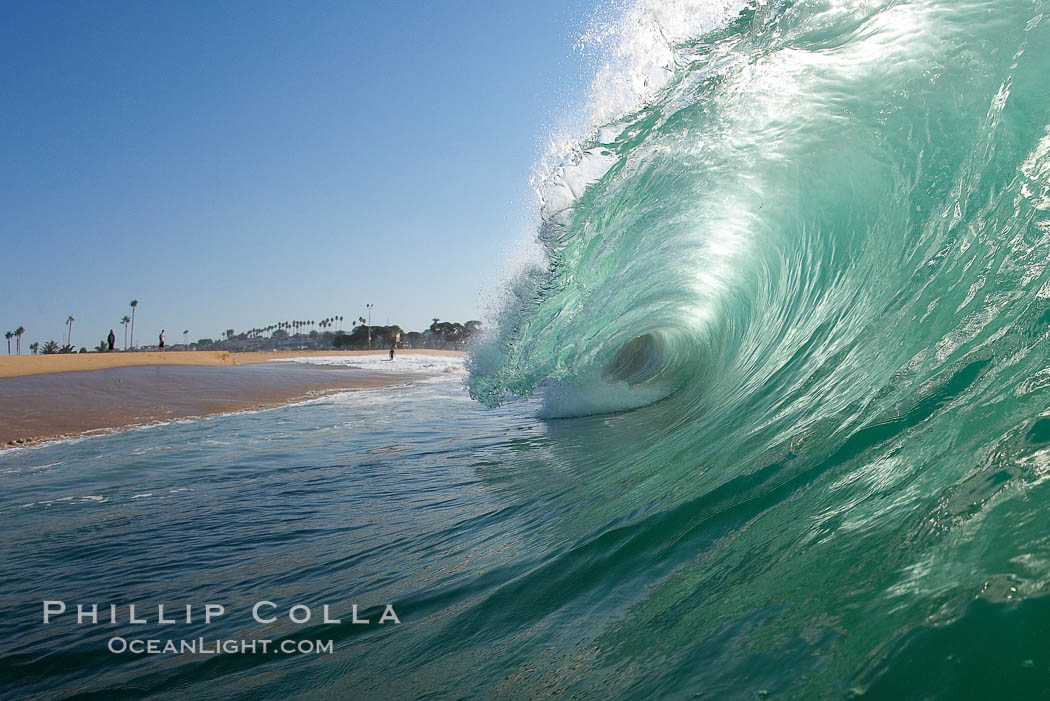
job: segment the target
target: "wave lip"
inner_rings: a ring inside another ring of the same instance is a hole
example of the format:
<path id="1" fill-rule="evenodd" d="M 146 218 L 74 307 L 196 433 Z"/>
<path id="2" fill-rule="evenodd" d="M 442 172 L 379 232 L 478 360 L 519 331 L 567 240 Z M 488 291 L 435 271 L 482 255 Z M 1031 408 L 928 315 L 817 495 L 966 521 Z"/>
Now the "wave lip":
<path id="1" fill-rule="evenodd" d="M 714 333 L 706 327 L 717 314 L 718 299 L 733 268 L 732 259 L 747 249 L 734 222 L 725 222 L 718 239 L 706 239 L 699 218 L 721 219 L 707 201 L 677 215 L 662 204 L 658 188 L 640 208 L 631 205 L 640 181 L 653 180 L 662 187 L 678 188 L 684 198 L 697 202 L 705 184 L 694 163 L 681 167 L 693 155 L 685 150 L 654 164 L 664 147 L 654 130 L 659 124 L 659 113 L 681 74 L 690 75 L 698 48 L 690 44 L 706 33 L 724 28 L 746 5 L 728 2 L 636 3 L 621 15 L 592 28 L 580 41 L 584 47 L 599 47 L 606 58 L 592 84 L 587 136 L 558 145 L 543 158 L 534 179 L 541 217 L 537 238 L 544 258 L 507 283 L 506 303 L 489 338 L 475 349 L 469 362 L 471 396 L 495 406 L 509 394 L 528 395 L 542 386 L 548 413 L 561 415 L 645 405 L 674 392 L 697 370 L 690 366 Z M 661 365 L 623 373 L 632 344 L 647 344 L 649 362 Z"/>

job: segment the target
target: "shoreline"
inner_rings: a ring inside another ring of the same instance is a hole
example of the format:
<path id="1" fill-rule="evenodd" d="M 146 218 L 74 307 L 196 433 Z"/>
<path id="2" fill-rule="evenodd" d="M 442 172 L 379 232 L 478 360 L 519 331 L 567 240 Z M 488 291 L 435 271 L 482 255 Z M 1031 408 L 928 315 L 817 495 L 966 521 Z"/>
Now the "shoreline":
<path id="1" fill-rule="evenodd" d="M 118 368 L 152 366 L 183 366 L 232 367 L 262 363 L 278 359 L 302 357 L 382 355 L 388 352 L 382 349 L 369 351 L 301 350 L 232 352 L 228 351 L 138 351 L 102 353 L 0 356 L 0 378 L 24 377 L 33 375 L 102 370 Z M 398 353 L 408 354 L 461 356 L 466 354 L 462 351 L 423 349 L 406 349 Z"/>
<path id="2" fill-rule="evenodd" d="M 220 416 L 233 415 L 249 412 L 265 411 L 298 404 L 345 392 L 373 389 L 373 387 L 355 388 L 335 388 L 312 391 L 306 395 L 285 400 L 239 407 L 199 414 L 190 414 L 162 419 L 145 419 L 139 422 L 116 426 L 96 428 L 73 432 L 38 435 L 0 440 L 0 453 L 10 449 L 37 447 L 60 442 L 73 441 L 182 422 L 200 420 Z M 389 386 L 405 383 L 395 382 Z"/>
<path id="3" fill-rule="evenodd" d="M 316 356 L 381 355 L 376 352 L 310 352 L 251 353 L 220 360 L 222 364 L 191 363 L 143 364 L 131 363 L 113 367 L 28 373 L 0 378 L 0 450 L 109 433 L 156 424 L 247 411 L 270 409 L 315 399 L 336 392 L 369 390 L 403 385 L 423 376 L 406 368 L 404 372 L 378 372 L 352 367 L 287 362 L 267 364 L 270 360 Z M 460 355 L 455 352 L 431 352 L 424 355 Z M 171 356 L 188 354 L 171 351 Z M 407 350 L 404 355 L 419 353 Z"/>

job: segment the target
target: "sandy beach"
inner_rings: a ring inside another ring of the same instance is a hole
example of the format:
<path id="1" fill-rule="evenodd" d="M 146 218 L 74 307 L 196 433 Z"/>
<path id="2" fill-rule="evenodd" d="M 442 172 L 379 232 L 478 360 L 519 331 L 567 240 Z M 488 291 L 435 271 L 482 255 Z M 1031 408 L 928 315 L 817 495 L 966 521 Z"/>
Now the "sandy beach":
<path id="1" fill-rule="evenodd" d="M 374 354 L 378 351 L 297 351 L 284 351 L 235 353 L 224 351 L 197 351 L 133 352 L 0 356 L 0 378 L 7 378 L 41 374 L 89 371 L 138 366 L 235 366 L 261 363 L 283 358 L 321 356 L 349 356 Z M 461 351 L 451 351 L 424 349 L 415 349 L 400 352 L 429 355 L 462 355 Z"/>
<path id="2" fill-rule="evenodd" d="M 376 355 L 376 352 L 289 351 L 265 353 L 191 352 L 86 354 L 2 357 L 0 365 L 0 448 L 166 421 L 238 411 L 273 407 L 335 391 L 371 389 L 408 382 L 412 375 L 396 373 L 379 373 L 353 368 L 292 363 L 267 363 L 276 359 L 315 356 Z M 411 354 L 452 355 L 456 352 L 422 350 Z"/>

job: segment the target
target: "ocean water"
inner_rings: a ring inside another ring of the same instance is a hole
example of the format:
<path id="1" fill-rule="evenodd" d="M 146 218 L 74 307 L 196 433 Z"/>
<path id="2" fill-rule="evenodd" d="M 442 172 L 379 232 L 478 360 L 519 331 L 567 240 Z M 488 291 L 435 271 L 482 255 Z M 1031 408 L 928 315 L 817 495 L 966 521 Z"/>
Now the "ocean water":
<path id="1" fill-rule="evenodd" d="M 524 401 L 491 412 L 468 398 L 462 359 L 406 357 L 394 361 L 414 382 L 402 386 L 342 393 L 290 406 L 171 423 L 59 443 L 0 452 L 3 576 L 0 580 L 0 698 L 358 698 L 367 695 L 397 698 L 429 691 L 470 689 L 447 668 L 449 648 L 440 642 L 452 618 L 475 606 L 495 568 L 510 573 L 535 556 L 519 538 L 545 524 L 545 499 L 523 508 L 513 500 L 515 478 L 500 467 L 502 450 L 528 451 L 546 432 Z M 302 640 L 332 642 L 332 653 L 317 654 L 178 654 L 137 655 L 111 652 L 108 642 L 116 637 L 126 640 Z M 264 625 L 254 622 L 250 610 L 257 601 L 273 601 L 278 621 Z M 77 623 L 75 604 L 98 604 L 102 623 Z M 43 601 L 65 601 L 69 612 L 43 624 Z M 287 620 L 290 606 L 311 606 L 312 621 L 300 625 Z M 204 606 L 221 603 L 227 612 L 205 625 Z M 401 623 L 377 624 L 387 602 Z M 175 624 L 159 624 L 155 605 L 164 603 Z M 134 604 L 149 624 L 130 624 L 128 605 Z M 107 622 L 111 603 L 120 609 L 117 624 Z M 324 605 L 342 624 L 323 623 Z M 353 605 L 370 625 L 352 624 Z M 185 623 L 185 605 L 193 606 L 193 622 Z"/>
<path id="2" fill-rule="evenodd" d="M 508 282 L 493 333 L 471 354 L 467 370 L 446 369 L 412 385 L 0 454 L 3 577 L 0 581 L 0 694 L 5 697 L 374 698 L 948 699 L 1045 698 L 1050 694 L 1050 126 L 1050 5 L 1039 0 L 876 2 L 678 2 L 627 4 L 598 19 L 582 43 L 602 56 L 581 124 L 557 139 L 538 171 L 539 253 Z M 69 615 L 43 626 L 41 601 L 226 605 L 229 612 L 212 624 L 75 625 Z M 334 641 L 332 654 L 130 655 L 107 651 L 112 636 Z M 261 599 L 279 604 L 279 621 L 255 625 L 248 611 Z M 294 604 L 311 606 L 315 620 L 298 626 L 283 615 Z M 390 603 L 401 623 L 376 623 Z M 324 603 L 342 623 L 317 621 Z M 350 623 L 355 603 L 372 624 Z"/>

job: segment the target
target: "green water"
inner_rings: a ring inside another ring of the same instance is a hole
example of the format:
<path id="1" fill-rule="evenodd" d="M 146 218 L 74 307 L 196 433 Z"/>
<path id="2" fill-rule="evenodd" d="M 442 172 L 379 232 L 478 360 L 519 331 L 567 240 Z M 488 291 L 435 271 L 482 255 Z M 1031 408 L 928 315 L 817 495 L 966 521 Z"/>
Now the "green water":
<path id="1" fill-rule="evenodd" d="M 579 147 L 541 183 L 543 263 L 523 272 L 509 288 L 498 335 L 473 358 L 471 392 L 490 405 L 516 394 L 542 396 L 544 416 L 565 417 L 641 408 L 586 425 L 588 458 L 608 466 L 593 486 L 593 509 L 620 515 L 624 523 L 597 532 L 521 589 L 598 591 L 600 579 L 622 606 L 607 614 L 587 663 L 600 665 L 623 695 L 703 691 L 717 698 L 767 692 L 807 699 L 865 693 L 875 698 L 1044 697 L 1050 692 L 1050 641 L 1045 594 L 1050 568 L 1047 470 L 1050 303 L 1050 21 L 1045 2 L 925 2 L 761 2 L 705 34 L 675 38 L 663 83 Z M 711 5 L 679 3 L 665 9 L 673 18 Z M 627 33 L 668 17 L 642 13 Z"/>

